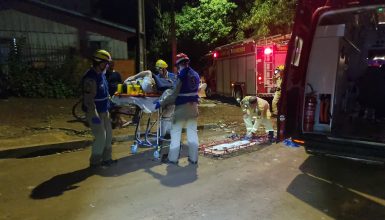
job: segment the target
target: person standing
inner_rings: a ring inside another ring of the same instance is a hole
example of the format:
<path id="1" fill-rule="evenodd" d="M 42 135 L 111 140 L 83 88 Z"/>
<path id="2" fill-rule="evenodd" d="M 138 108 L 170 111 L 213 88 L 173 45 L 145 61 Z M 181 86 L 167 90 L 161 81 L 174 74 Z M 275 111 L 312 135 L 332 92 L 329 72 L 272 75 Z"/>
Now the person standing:
<path id="1" fill-rule="evenodd" d="M 90 167 L 94 168 L 102 166 L 109 166 L 116 162 L 116 160 L 112 160 L 112 134 L 111 121 L 109 112 L 110 104 L 108 87 L 108 83 L 105 76 L 105 73 L 108 68 L 110 62 L 112 61 L 111 56 L 106 50 L 97 50 L 92 57 L 92 67 L 87 71 L 82 80 L 83 86 L 83 109 L 85 112 L 87 120 L 94 136 L 94 141 L 92 145 L 90 160 L 89 158 Z"/>
<path id="2" fill-rule="evenodd" d="M 270 111 L 270 107 L 269 103 L 265 100 L 261 98 L 254 96 L 245 96 L 240 103 L 243 113 L 244 111 L 243 119 L 246 126 L 246 138 L 251 138 L 258 130 L 261 125 L 264 125 L 266 133 L 274 131 L 272 124 L 270 120 L 271 115 Z"/>
<path id="3" fill-rule="evenodd" d="M 160 59 L 156 61 L 155 67 L 156 75 L 162 78 L 167 79 L 172 81 L 175 86 L 177 81 L 177 76 L 173 73 L 172 73 L 167 70 L 168 66 L 168 64 L 163 60 Z"/>
<path id="4" fill-rule="evenodd" d="M 114 63 L 115 62 L 111 61 L 105 74 L 106 79 L 108 83 L 108 89 L 110 97 L 114 95 L 117 90 L 118 84 L 122 84 L 122 81 L 121 76 L 119 72 L 115 71 L 114 67 Z M 110 109 L 109 111 L 111 119 L 112 127 L 114 129 L 117 127 L 122 127 L 128 122 L 122 118 L 120 113 L 119 112 L 121 108 L 116 105 L 112 102 L 110 102 Z"/>
<path id="5" fill-rule="evenodd" d="M 112 96 L 114 95 L 117 90 L 117 86 L 122 83 L 122 81 L 120 73 L 115 71 L 114 67 L 114 63 L 115 62 L 111 61 L 108 68 L 106 72 L 106 79 L 108 83 L 109 95 Z"/>
<path id="6" fill-rule="evenodd" d="M 206 92 L 207 84 L 204 76 L 202 76 L 200 80 L 200 83 L 198 91 L 198 96 L 201 98 L 206 98 L 207 96 L 206 97 Z"/>
<path id="7" fill-rule="evenodd" d="M 272 103 L 272 109 L 274 118 L 275 117 L 277 117 L 278 113 L 278 103 L 280 99 L 281 95 L 281 89 L 282 79 L 283 75 L 284 67 L 282 64 L 275 69 L 274 76 L 274 80 L 276 84 L 276 89 Z"/>
<path id="8" fill-rule="evenodd" d="M 187 136 L 187 144 L 189 148 L 189 153 L 188 160 L 190 164 L 197 164 L 198 160 L 198 151 L 199 143 L 197 131 L 197 118 L 199 114 L 198 109 L 198 99 L 199 101 L 198 91 L 200 79 L 198 73 L 189 66 L 190 59 L 187 55 L 183 53 L 176 54 L 176 64 L 178 72 L 176 87 L 172 90 L 170 95 L 160 99 L 154 103 L 156 108 L 162 107 L 170 104 L 175 103 L 175 110 L 171 130 L 171 142 L 168 157 L 166 162 L 174 164 L 178 164 L 179 157 L 182 128 L 186 126 Z"/>
<path id="9" fill-rule="evenodd" d="M 176 104 L 172 103 L 168 105 L 167 105 L 162 108 L 161 127 L 161 131 L 160 135 L 165 138 L 169 138 L 170 134 L 169 134 L 171 129 L 172 121 L 175 109 L 175 105 Z M 156 75 L 153 77 L 158 77 L 164 79 L 172 81 L 173 87 L 175 87 L 176 86 L 177 78 L 175 74 L 167 71 L 168 64 L 163 60 L 160 59 L 156 61 L 155 67 Z"/>

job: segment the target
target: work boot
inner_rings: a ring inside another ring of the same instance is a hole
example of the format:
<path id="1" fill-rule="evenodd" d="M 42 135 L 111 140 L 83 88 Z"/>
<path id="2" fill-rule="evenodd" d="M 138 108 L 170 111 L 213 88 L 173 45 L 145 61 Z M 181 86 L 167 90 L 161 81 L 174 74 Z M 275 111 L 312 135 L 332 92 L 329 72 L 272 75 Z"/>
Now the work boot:
<path id="1" fill-rule="evenodd" d="M 109 159 L 110 160 L 106 160 L 101 162 L 101 166 L 108 167 L 109 167 L 116 164 L 118 161 L 119 160 L 115 160 Z"/>
<path id="2" fill-rule="evenodd" d="M 188 157 L 188 161 L 190 165 L 197 165 L 198 161 L 193 161 L 189 158 Z"/>
<path id="3" fill-rule="evenodd" d="M 89 168 L 92 169 L 98 169 L 102 167 L 103 166 L 99 163 L 90 163 Z"/>
<path id="4" fill-rule="evenodd" d="M 102 156 L 98 155 L 91 155 L 90 159 L 89 160 L 89 165 L 90 163 L 89 167 L 92 168 L 96 168 L 101 166 L 102 158 Z"/>
<path id="5" fill-rule="evenodd" d="M 273 143 L 274 141 L 274 131 L 269 131 L 268 134 L 268 138 L 270 143 Z"/>
<path id="6" fill-rule="evenodd" d="M 163 154 L 165 155 L 162 155 L 161 163 L 162 161 L 162 163 L 171 164 L 178 166 L 179 161 L 178 163 L 178 161 L 174 162 L 175 161 L 170 161 L 168 158 L 168 154 Z"/>

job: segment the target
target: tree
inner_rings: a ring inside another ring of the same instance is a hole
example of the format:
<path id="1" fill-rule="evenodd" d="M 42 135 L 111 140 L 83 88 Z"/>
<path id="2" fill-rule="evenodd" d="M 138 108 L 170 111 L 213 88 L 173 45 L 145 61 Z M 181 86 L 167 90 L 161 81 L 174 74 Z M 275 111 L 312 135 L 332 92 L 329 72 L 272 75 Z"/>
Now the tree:
<path id="1" fill-rule="evenodd" d="M 176 15 L 177 32 L 177 36 L 181 38 L 189 38 L 201 43 L 212 45 L 216 43 L 220 40 L 227 37 L 233 28 L 229 16 L 237 6 L 236 4 L 227 0 L 200 0 L 196 5 L 188 4 L 183 7 L 180 13 Z"/>
<path id="2" fill-rule="evenodd" d="M 149 32 L 148 38 L 149 40 L 148 44 L 151 48 L 148 48 L 149 53 L 150 63 L 149 61 L 150 66 L 155 63 L 155 60 L 161 58 L 166 60 L 170 58 L 171 48 L 170 38 L 171 36 L 171 32 L 170 28 L 171 24 L 171 12 L 167 10 L 170 6 L 168 2 L 157 0 L 148 3 L 151 7 L 151 16 L 155 17 L 154 21 L 153 19 L 154 24 L 152 28 Z"/>
<path id="3" fill-rule="evenodd" d="M 257 37 L 279 34 L 283 34 L 291 32 L 295 10 L 296 0 L 255 0 L 251 10 L 243 15 L 243 18 L 238 21 L 238 28 L 237 34 L 238 38 L 242 37 L 259 36 Z"/>

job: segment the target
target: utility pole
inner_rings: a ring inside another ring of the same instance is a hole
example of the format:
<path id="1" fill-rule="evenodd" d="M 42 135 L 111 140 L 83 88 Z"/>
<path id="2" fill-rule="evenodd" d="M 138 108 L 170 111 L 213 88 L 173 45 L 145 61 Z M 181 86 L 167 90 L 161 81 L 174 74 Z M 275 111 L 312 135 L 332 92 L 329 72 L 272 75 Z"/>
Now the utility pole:
<path id="1" fill-rule="evenodd" d="M 176 69 L 175 64 L 174 66 L 176 59 L 177 48 L 176 37 L 176 33 L 175 16 L 175 0 L 171 0 L 171 38 L 172 56 L 173 72 L 176 73 L 177 70 Z"/>
<path id="2" fill-rule="evenodd" d="M 137 37 L 136 58 L 136 71 L 137 73 L 146 69 L 146 44 L 145 23 L 145 15 L 144 4 L 144 0 L 139 0 L 137 1 L 138 11 L 138 16 L 137 33 Z"/>

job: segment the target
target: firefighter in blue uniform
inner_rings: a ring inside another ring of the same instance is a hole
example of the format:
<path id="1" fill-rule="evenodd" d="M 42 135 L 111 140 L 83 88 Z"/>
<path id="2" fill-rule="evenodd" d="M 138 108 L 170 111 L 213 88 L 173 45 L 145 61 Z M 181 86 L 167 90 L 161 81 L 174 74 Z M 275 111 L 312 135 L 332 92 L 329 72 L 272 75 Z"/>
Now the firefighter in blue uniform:
<path id="1" fill-rule="evenodd" d="M 171 140 L 167 162 L 174 164 L 178 164 L 182 129 L 186 125 L 187 137 L 187 144 L 189 148 L 189 155 L 188 160 L 190 164 L 197 164 L 198 158 L 198 148 L 199 144 L 197 130 L 198 104 L 199 97 L 198 95 L 198 91 L 200 80 L 199 74 L 192 69 L 189 65 L 189 57 L 185 54 L 181 53 L 176 55 L 176 65 L 178 69 L 177 83 L 175 88 L 172 91 L 170 95 L 159 99 L 155 104 L 157 108 L 166 106 L 175 102 L 175 110 L 171 130 Z"/>
<path id="2" fill-rule="evenodd" d="M 156 72 L 159 77 L 172 80 L 173 83 L 176 84 L 177 78 L 177 76 L 173 73 L 172 73 L 167 70 L 168 66 L 168 65 L 164 60 L 160 59 L 158 61 L 157 59 L 155 66 Z"/>
<path id="3" fill-rule="evenodd" d="M 175 104 L 173 103 L 171 104 L 163 107 L 162 110 L 162 114 L 161 121 L 162 119 L 161 128 L 161 133 L 160 135 L 165 138 L 169 138 L 171 129 L 172 121 L 175 109 Z M 169 66 L 168 65 L 164 60 L 160 59 L 156 61 L 155 66 L 156 75 L 153 76 L 155 77 L 159 77 L 164 79 L 171 80 L 174 88 L 176 86 L 177 78 L 177 77 L 174 73 L 168 72 L 167 67 Z"/>
<path id="4" fill-rule="evenodd" d="M 108 83 L 105 76 L 105 73 L 111 61 L 111 56 L 106 50 L 97 50 L 92 58 L 93 65 L 86 73 L 82 80 L 83 82 L 83 109 L 86 114 L 87 120 L 94 136 L 94 141 L 91 150 L 90 163 L 90 167 L 110 166 L 117 161 L 112 160 L 112 134 L 111 121 L 109 112 L 110 104 L 108 87 Z"/>

